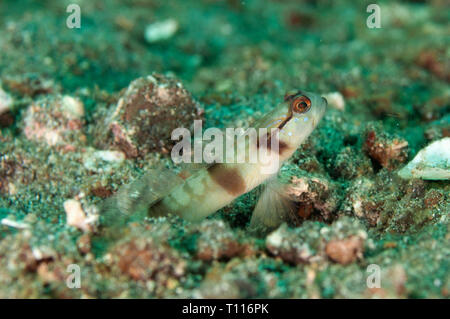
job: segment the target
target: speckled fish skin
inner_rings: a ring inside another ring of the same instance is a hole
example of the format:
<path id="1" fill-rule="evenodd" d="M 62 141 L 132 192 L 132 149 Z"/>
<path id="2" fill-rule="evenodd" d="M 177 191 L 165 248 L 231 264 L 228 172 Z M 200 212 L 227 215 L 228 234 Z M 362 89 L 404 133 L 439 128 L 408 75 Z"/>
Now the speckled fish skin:
<path id="1" fill-rule="evenodd" d="M 327 103 L 326 99 L 317 94 L 300 91 L 293 91 L 286 94 L 285 99 L 253 126 L 255 128 L 279 128 L 278 143 L 279 147 L 274 150 L 269 147 L 267 151 L 270 159 L 277 159 L 275 172 L 268 174 L 261 174 L 263 163 L 218 163 L 206 169 L 201 170 L 196 174 L 186 179 L 184 183 L 174 188 L 172 192 L 150 207 L 148 212 L 148 216 L 163 216 L 169 214 L 175 214 L 189 221 L 200 221 L 230 203 L 238 197 L 250 191 L 277 173 L 283 162 L 290 158 L 295 151 L 307 138 L 315 128 L 325 113 Z M 309 109 L 304 112 L 297 112 L 293 109 L 293 105 L 299 98 L 306 99 L 310 104 Z M 248 147 L 249 152 L 256 152 L 262 146 L 249 143 L 247 139 L 246 143 L 236 147 Z M 261 136 L 257 136 L 260 141 Z"/>

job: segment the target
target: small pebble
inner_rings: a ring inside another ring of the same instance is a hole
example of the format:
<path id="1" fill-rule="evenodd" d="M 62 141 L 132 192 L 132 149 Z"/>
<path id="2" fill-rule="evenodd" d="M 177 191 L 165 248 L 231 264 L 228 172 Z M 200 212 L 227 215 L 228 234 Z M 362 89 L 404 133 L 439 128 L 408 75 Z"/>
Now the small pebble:
<path id="1" fill-rule="evenodd" d="M 323 95 L 326 99 L 328 103 L 328 105 L 338 110 L 343 111 L 345 110 L 345 101 L 343 95 L 339 92 L 333 92 Z"/>
<path id="2" fill-rule="evenodd" d="M 166 20 L 160 21 L 150 24 L 146 27 L 145 34 L 145 40 L 149 43 L 153 43 L 169 39 L 178 31 L 179 25 L 177 21 L 173 19 L 168 19 Z"/>

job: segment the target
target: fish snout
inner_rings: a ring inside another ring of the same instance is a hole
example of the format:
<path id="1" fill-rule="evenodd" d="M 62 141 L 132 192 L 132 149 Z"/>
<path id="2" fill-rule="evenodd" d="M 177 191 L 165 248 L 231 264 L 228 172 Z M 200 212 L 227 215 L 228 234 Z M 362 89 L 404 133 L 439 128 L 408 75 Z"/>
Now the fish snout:
<path id="1" fill-rule="evenodd" d="M 322 96 L 319 95 L 317 100 L 316 115 L 316 124 L 319 122 L 324 115 L 327 108 L 328 102 L 326 98 Z"/>

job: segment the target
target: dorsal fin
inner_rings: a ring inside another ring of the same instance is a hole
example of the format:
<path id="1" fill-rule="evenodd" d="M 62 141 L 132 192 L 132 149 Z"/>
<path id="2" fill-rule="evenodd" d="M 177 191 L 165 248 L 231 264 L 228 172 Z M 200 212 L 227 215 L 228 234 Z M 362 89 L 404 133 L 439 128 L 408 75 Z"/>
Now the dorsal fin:
<path id="1" fill-rule="evenodd" d="M 265 128 L 269 129 L 279 127 L 279 125 L 289 117 L 289 114 L 281 113 L 280 114 L 278 108 L 274 108 L 263 116 L 255 120 L 251 123 L 250 123 L 249 127 L 257 129 L 260 128 Z"/>

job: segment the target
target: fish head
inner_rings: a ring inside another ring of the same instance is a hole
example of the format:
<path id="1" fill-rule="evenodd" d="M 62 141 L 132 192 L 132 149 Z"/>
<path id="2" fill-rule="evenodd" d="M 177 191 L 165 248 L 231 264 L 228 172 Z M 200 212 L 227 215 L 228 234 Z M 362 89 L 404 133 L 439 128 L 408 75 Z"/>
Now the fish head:
<path id="1" fill-rule="evenodd" d="M 279 107 L 285 114 L 285 120 L 283 124 L 279 126 L 281 139 L 288 141 L 290 145 L 296 148 L 305 140 L 316 127 L 322 118 L 326 110 L 327 104 L 327 100 L 319 94 L 297 90 L 286 93 L 284 100 Z"/>

